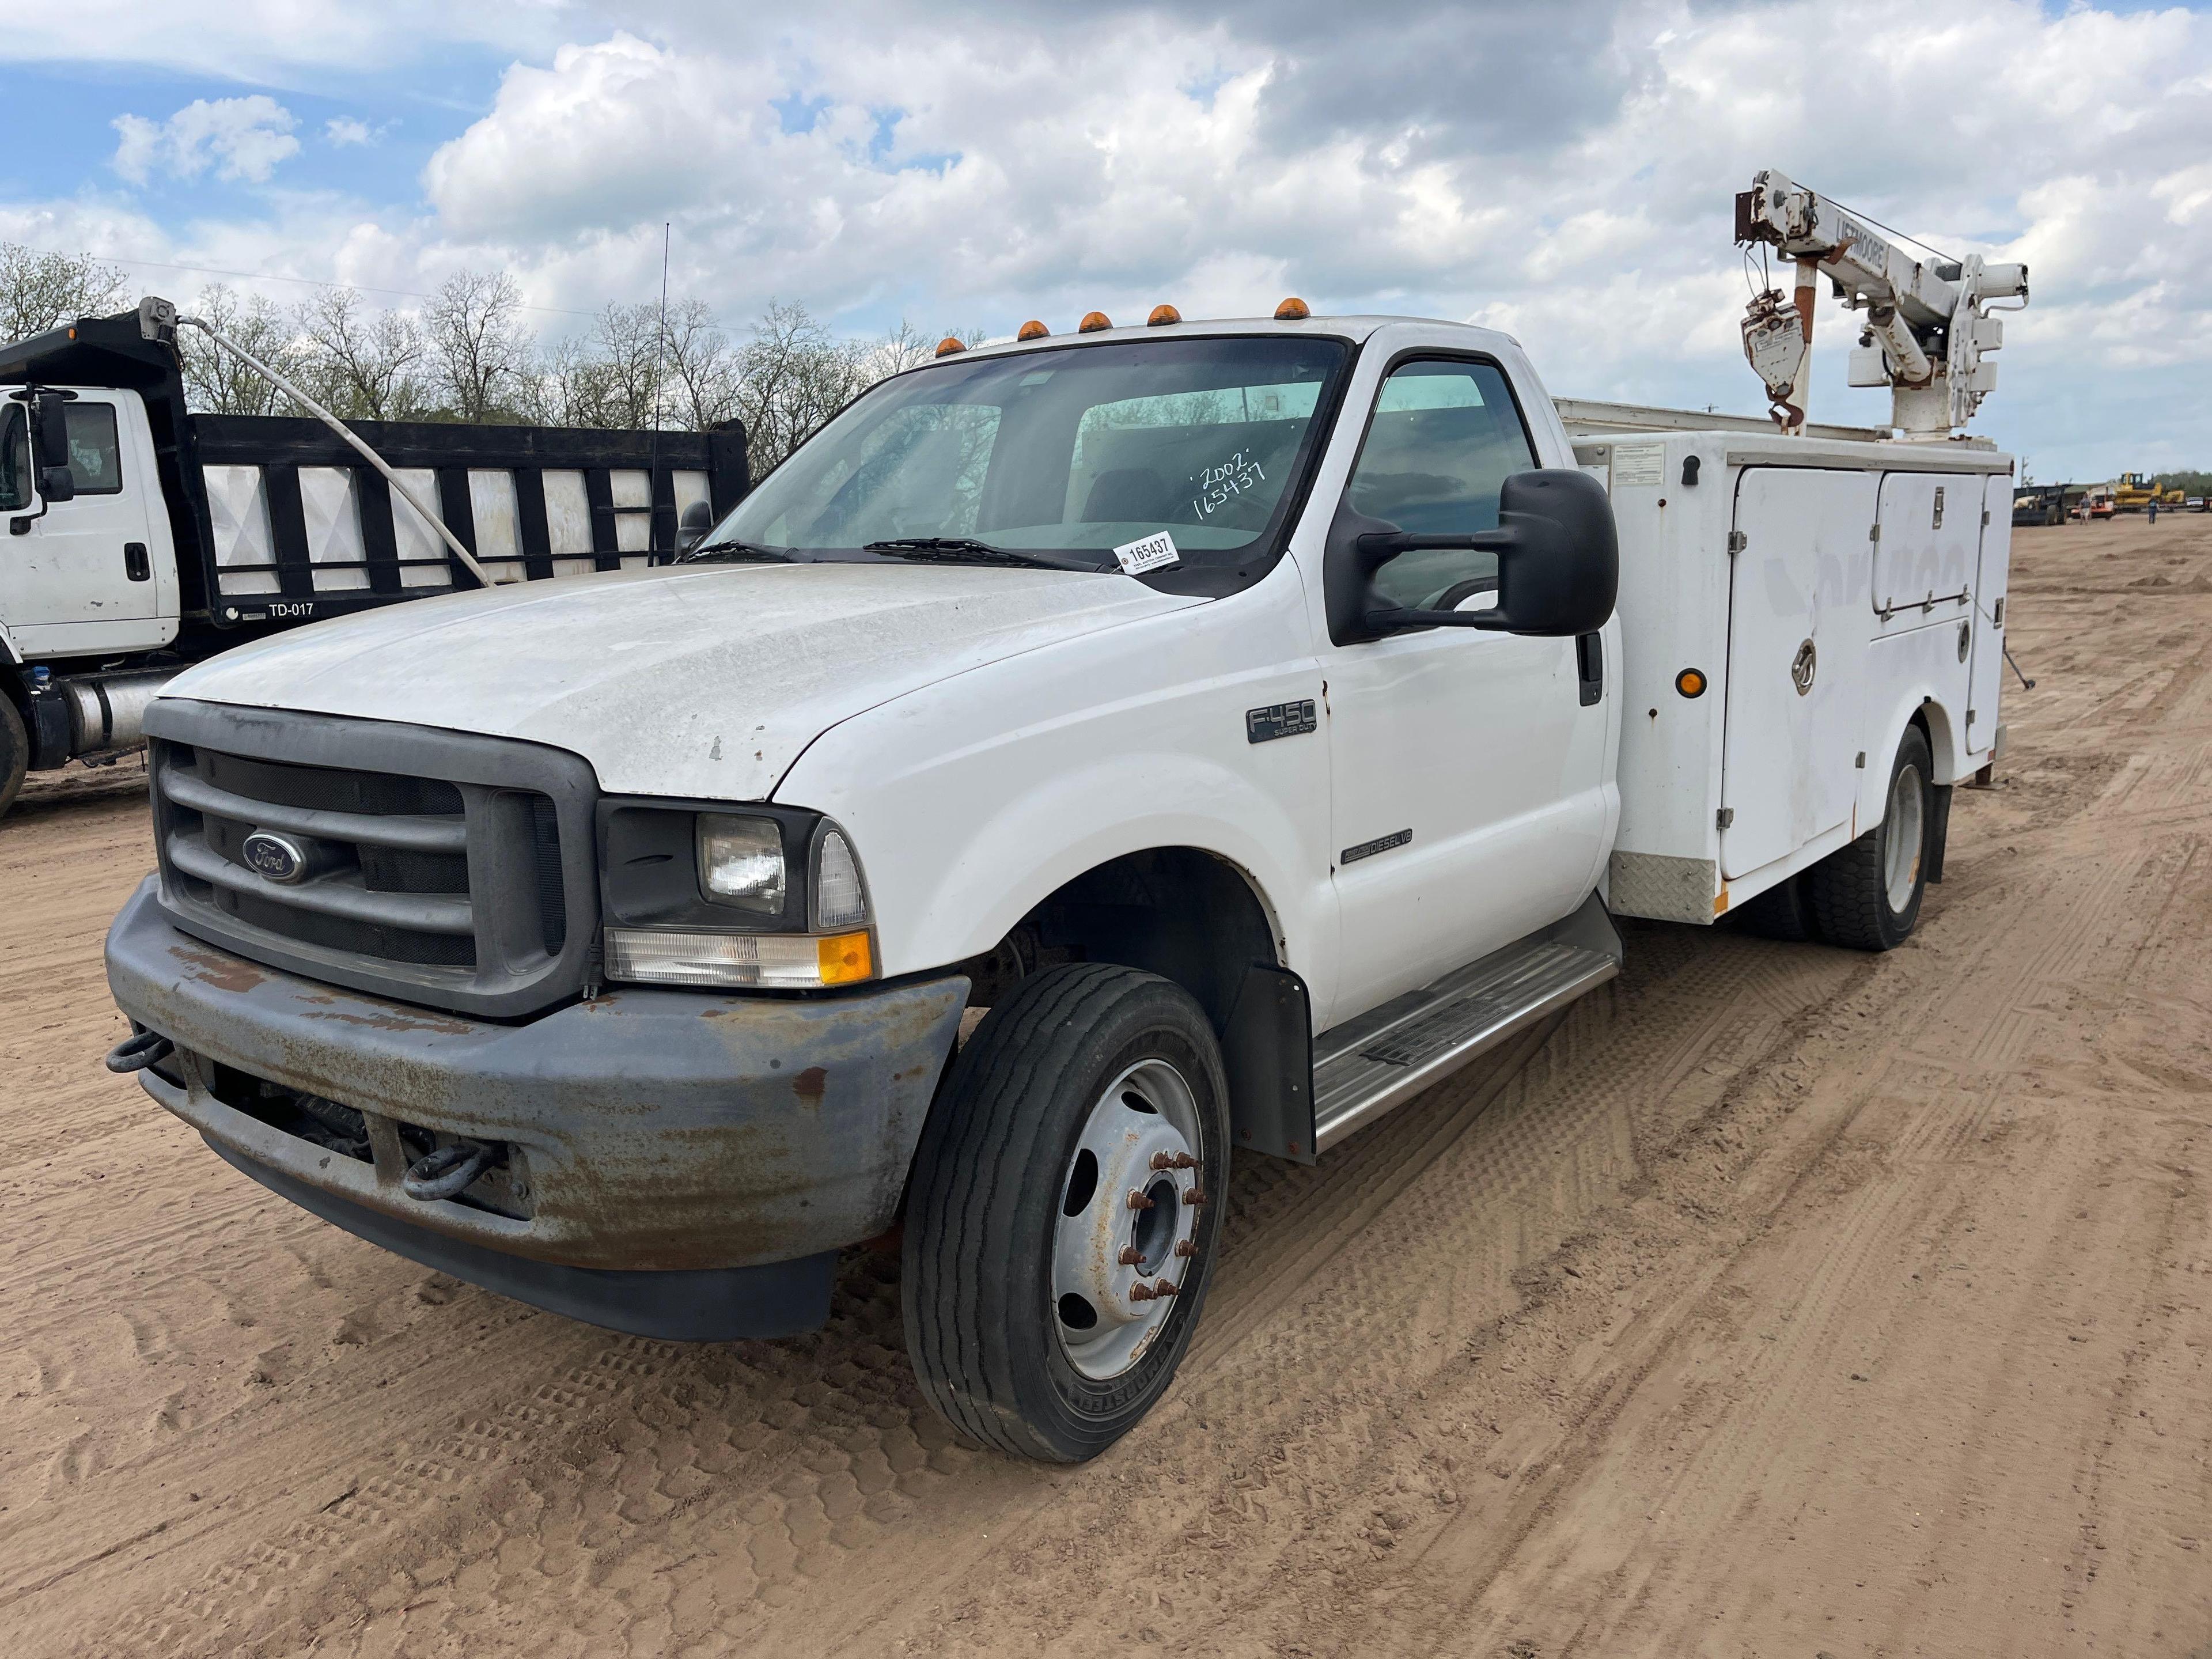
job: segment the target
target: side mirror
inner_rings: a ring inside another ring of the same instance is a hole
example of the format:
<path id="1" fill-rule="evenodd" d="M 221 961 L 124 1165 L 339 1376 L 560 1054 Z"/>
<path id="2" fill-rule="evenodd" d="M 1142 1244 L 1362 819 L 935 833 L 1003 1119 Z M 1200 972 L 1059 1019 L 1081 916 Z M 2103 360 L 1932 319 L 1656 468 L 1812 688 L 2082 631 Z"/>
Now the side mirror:
<path id="1" fill-rule="evenodd" d="M 1463 627 L 1540 636 L 1566 637 L 1595 631 L 1612 616 L 1620 572 L 1617 536 L 1608 495 L 1593 477 L 1578 470 L 1553 468 L 1512 475 L 1503 481 L 1498 528 L 1469 534 L 1408 532 L 1358 514 L 1346 503 L 1331 531 L 1325 566 L 1326 596 L 1332 639 L 1341 645 L 1425 627 Z M 1484 611 L 1424 610 L 1399 606 L 1379 592 L 1373 578 L 1384 565 L 1405 553 L 1420 550 L 1488 550 L 1498 557 L 1498 605 Z"/>
<path id="2" fill-rule="evenodd" d="M 39 491 L 46 504 L 70 501 L 76 494 L 70 461 L 65 414 L 68 400 L 63 393 L 50 391 L 35 392 L 31 401 L 30 420 Z"/>
<path id="3" fill-rule="evenodd" d="M 712 528 L 714 520 L 711 505 L 707 501 L 694 501 L 684 507 L 679 520 L 676 551 L 679 554 L 687 552 L 700 544 Z"/>

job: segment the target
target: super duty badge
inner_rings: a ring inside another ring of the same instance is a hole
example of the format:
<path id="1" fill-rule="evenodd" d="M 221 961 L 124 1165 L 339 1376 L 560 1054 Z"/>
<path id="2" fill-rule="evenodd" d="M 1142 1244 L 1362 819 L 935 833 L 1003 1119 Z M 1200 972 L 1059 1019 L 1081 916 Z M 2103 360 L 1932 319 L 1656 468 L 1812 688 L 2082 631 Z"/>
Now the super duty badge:
<path id="1" fill-rule="evenodd" d="M 1310 699 L 1247 710 L 1246 718 L 1248 742 L 1254 744 L 1288 737 L 1313 733 L 1317 728 L 1316 701 Z"/>

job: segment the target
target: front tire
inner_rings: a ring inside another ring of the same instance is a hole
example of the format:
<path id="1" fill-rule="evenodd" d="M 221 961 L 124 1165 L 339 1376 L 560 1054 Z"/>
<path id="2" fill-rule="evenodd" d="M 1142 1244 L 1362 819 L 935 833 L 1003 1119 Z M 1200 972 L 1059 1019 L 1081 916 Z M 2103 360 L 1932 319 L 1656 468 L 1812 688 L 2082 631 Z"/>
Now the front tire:
<path id="1" fill-rule="evenodd" d="M 986 1445 L 1037 1461 L 1075 1463 L 1098 1455 L 1135 1425 L 1169 1387 L 1200 1315 L 1217 1249 L 1228 1158 L 1225 1077 L 1212 1025 L 1190 994 L 1161 976 L 1108 963 L 1054 967 L 1024 981 L 984 1018 L 962 1051 L 917 1148 L 903 1241 L 902 1298 L 908 1350 L 925 1396 L 955 1425 Z"/>
<path id="2" fill-rule="evenodd" d="M 1882 823 L 1805 872 L 1806 893 L 1820 937 L 1831 944 L 1873 951 L 1885 951 L 1901 945 L 1915 927 L 1925 889 L 1934 819 L 1931 750 L 1923 732 L 1908 726 L 1893 761 Z"/>

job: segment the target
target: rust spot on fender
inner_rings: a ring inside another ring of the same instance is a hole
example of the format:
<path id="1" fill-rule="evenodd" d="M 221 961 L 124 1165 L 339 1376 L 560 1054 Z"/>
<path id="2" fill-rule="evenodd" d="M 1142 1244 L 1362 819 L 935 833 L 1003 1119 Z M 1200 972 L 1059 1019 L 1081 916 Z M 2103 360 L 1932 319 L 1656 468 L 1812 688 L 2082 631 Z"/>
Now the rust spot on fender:
<path id="1" fill-rule="evenodd" d="M 815 1066 L 800 1072 L 793 1079 L 793 1091 L 801 1101 L 811 1106 L 818 1105 L 825 1092 L 827 1074 L 825 1067 Z"/>
<path id="2" fill-rule="evenodd" d="M 263 970 L 247 962 L 224 954 L 172 946 L 170 954 L 184 963 L 190 976 L 216 989 L 236 994 L 245 994 L 265 982 L 267 976 Z"/>

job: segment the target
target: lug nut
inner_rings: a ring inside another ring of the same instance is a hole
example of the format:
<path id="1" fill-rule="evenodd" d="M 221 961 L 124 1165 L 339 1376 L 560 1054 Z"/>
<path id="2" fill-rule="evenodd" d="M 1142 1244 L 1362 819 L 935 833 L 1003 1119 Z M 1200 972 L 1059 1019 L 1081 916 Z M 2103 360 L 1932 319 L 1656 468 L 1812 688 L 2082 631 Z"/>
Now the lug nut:
<path id="1" fill-rule="evenodd" d="M 1183 1203 L 1194 1206 L 1202 1206 L 1209 1201 L 1206 1194 L 1200 1188 L 1194 1187 L 1187 1190 L 1182 1195 Z"/>
<path id="2" fill-rule="evenodd" d="M 1164 1298 L 1174 1297 L 1179 1293 L 1179 1286 L 1174 1282 L 1160 1279 L 1153 1288 L 1153 1296 L 1158 1298 Z"/>
<path id="3" fill-rule="evenodd" d="M 1156 1299 L 1156 1294 L 1152 1288 L 1141 1280 L 1132 1286 L 1128 1293 L 1129 1300 L 1133 1302 L 1147 1302 Z"/>
<path id="4" fill-rule="evenodd" d="M 1155 1201 L 1145 1194 L 1142 1190 L 1132 1188 L 1128 1191 L 1127 1198 L 1127 1207 L 1133 1212 L 1148 1210 L 1155 1207 Z"/>
<path id="5" fill-rule="evenodd" d="M 1194 1241 L 1187 1239 L 1180 1241 L 1175 1245 L 1173 1254 L 1179 1258 L 1188 1259 L 1195 1256 L 1197 1251 Z"/>
<path id="6" fill-rule="evenodd" d="M 1173 1167 L 1179 1170 L 1186 1170 L 1196 1167 L 1199 1161 L 1188 1152 L 1176 1152 L 1173 1158 Z"/>
<path id="7" fill-rule="evenodd" d="M 1140 1252 L 1133 1245 L 1122 1247 L 1116 1260 L 1120 1265 L 1140 1265 L 1142 1259 Z"/>

